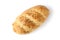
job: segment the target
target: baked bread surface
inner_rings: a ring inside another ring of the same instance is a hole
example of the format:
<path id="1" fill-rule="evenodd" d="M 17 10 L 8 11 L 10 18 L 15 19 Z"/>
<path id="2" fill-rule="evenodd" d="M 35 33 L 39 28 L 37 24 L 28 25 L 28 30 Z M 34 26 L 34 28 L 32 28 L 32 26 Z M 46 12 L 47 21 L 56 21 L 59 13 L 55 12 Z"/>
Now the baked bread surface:
<path id="1" fill-rule="evenodd" d="M 26 34 L 31 32 L 36 29 L 45 21 L 49 14 L 49 10 L 44 6 L 40 5 L 36 6 L 35 6 L 25 11 L 20 15 L 18 16 L 13 24 L 13 28 L 14 32 L 18 33 L 19 34 Z"/>

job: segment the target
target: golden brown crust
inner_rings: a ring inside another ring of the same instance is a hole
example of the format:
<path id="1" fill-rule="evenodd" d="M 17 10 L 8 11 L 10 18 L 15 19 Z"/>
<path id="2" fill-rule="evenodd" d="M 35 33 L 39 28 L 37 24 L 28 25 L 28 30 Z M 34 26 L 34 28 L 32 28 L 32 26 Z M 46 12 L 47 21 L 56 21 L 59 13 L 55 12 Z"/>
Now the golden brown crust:
<path id="1" fill-rule="evenodd" d="M 39 5 L 34 7 L 33 7 L 23 12 L 22 14 L 18 16 L 16 20 L 13 24 L 13 29 L 16 33 L 20 34 L 24 34 L 29 33 L 34 30 L 45 21 L 46 18 L 48 17 L 49 11 L 45 6 Z"/>
<path id="2" fill-rule="evenodd" d="M 35 11 L 30 10 L 28 13 L 25 13 L 34 19 L 41 22 L 42 21 L 45 19 L 41 14 Z"/>
<path id="3" fill-rule="evenodd" d="M 22 28 L 18 25 L 15 23 L 13 25 L 13 29 L 16 33 L 20 33 L 21 34 L 26 32 L 22 29 L 24 28 Z"/>

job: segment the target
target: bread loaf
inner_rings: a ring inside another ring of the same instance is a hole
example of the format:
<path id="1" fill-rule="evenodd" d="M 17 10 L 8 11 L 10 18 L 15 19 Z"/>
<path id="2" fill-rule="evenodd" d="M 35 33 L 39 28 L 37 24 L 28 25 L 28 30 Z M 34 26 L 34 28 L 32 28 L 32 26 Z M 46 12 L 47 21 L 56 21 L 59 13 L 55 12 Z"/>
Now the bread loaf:
<path id="1" fill-rule="evenodd" d="M 18 16 L 13 24 L 13 29 L 16 33 L 21 34 L 26 34 L 31 32 L 36 29 L 45 21 L 49 14 L 49 10 L 44 6 L 40 5 L 36 5 L 38 6 L 35 6 L 25 11 L 20 15 Z"/>

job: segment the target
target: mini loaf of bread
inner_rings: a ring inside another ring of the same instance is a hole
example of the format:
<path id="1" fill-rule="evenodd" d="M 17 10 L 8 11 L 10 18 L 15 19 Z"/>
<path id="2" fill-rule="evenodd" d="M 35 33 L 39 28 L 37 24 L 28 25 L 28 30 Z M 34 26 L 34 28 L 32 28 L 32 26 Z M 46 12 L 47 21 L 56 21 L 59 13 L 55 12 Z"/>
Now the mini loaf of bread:
<path id="1" fill-rule="evenodd" d="M 31 32 L 36 29 L 45 21 L 49 14 L 49 10 L 44 6 L 40 5 L 36 6 L 35 6 L 25 11 L 20 15 L 18 16 L 13 24 L 13 29 L 16 33 L 21 34 L 26 34 Z"/>

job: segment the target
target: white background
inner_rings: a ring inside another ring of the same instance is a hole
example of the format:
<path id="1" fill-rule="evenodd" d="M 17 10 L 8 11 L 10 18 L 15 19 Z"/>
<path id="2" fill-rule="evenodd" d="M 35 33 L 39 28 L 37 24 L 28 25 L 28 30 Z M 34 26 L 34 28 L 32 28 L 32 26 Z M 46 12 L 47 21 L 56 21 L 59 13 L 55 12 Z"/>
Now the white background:
<path id="1" fill-rule="evenodd" d="M 60 1 L 58 0 L 0 0 L 0 40 L 60 40 Z M 15 21 L 16 17 L 22 13 L 24 11 L 29 8 L 33 6 L 37 6 L 35 5 L 44 5 L 49 8 L 50 12 L 50 15 L 49 16 L 45 22 L 45 23 L 40 26 L 42 27 L 40 27 L 35 31 L 29 34 L 25 35 L 21 35 L 17 34 L 14 32 L 13 31 L 12 27 L 12 23 Z"/>

